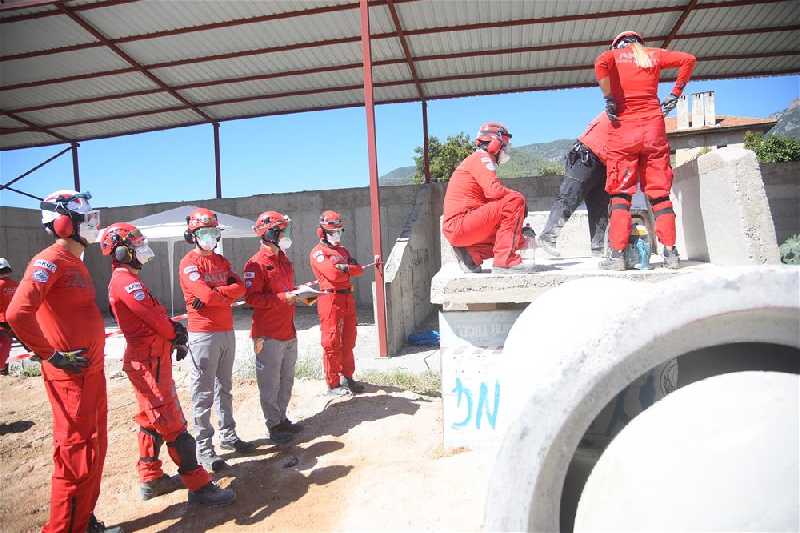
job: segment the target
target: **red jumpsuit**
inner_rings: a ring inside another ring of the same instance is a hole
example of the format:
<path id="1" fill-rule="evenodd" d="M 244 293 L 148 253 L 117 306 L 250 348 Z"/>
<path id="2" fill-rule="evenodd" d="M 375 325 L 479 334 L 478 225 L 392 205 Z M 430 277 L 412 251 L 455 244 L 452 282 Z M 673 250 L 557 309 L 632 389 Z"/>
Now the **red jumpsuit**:
<path id="1" fill-rule="evenodd" d="M 493 157 L 485 150 L 478 150 L 469 156 L 457 167 L 449 181 L 444 201 L 443 234 L 453 246 L 465 248 L 477 266 L 485 259 L 494 257 L 494 265 L 498 267 L 509 267 L 520 263 L 521 259 L 517 252 L 522 245 L 522 227 L 526 213 L 526 202 L 523 194 L 503 186 L 496 175 L 496 167 Z"/>
<path id="2" fill-rule="evenodd" d="M 356 341 L 356 309 L 350 278 L 363 275 L 363 269 L 350 255 L 347 249 L 340 245 L 333 246 L 321 241 L 310 252 L 310 262 L 313 274 L 319 281 L 321 294 L 317 301 L 317 309 L 320 320 L 321 342 L 324 352 L 323 360 L 326 380 L 329 389 L 340 386 L 340 375 L 352 379 L 355 368 L 353 351 Z M 349 272 L 344 272 L 336 268 L 335 264 L 349 264 Z"/>
<path id="3" fill-rule="evenodd" d="M 177 465 L 184 485 L 192 492 L 210 483 L 210 476 L 203 467 L 197 464 L 193 446 L 188 458 L 176 444 L 178 437 L 187 438 L 187 425 L 177 395 L 172 375 L 172 341 L 175 337 L 174 327 L 168 317 L 165 309 L 142 283 L 138 275 L 121 266 L 114 269 L 108 288 L 110 306 L 125 337 L 127 345 L 124 355 L 123 368 L 133 385 L 140 411 L 134 418 L 140 428 L 138 439 L 140 456 L 136 466 L 142 483 L 160 479 L 164 474 L 159 456 L 162 441 L 167 444 L 169 455 Z"/>
<path id="4" fill-rule="evenodd" d="M 246 291 L 245 301 L 253 308 L 251 338 L 265 337 L 281 341 L 293 340 L 296 336 L 294 320 L 295 314 L 295 305 L 286 301 L 284 294 L 295 289 L 293 266 L 283 251 L 274 252 L 267 247 L 263 247 L 248 260 L 244 267 L 244 280 Z"/>
<path id="5" fill-rule="evenodd" d="M 0 368 L 6 367 L 8 358 L 10 352 L 12 341 L 12 337 L 11 332 L 6 329 L 7 321 L 5 315 L 6 310 L 18 286 L 18 282 L 10 278 L 0 278 Z"/>
<path id="6" fill-rule="evenodd" d="M 56 351 L 67 351 L 86 348 L 90 366 L 78 374 L 70 374 L 45 362 L 42 366 L 44 383 L 52 411 L 54 448 L 49 520 L 42 531 L 85 531 L 100 492 L 100 484 L 107 447 L 107 401 L 104 371 L 104 322 L 95 302 L 95 291 L 88 270 L 81 260 L 56 243 L 45 249 L 32 259 L 6 313 L 6 318 L 17 336 L 39 357 L 46 360 Z"/>
<path id="7" fill-rule="evenodd" d="M 631 228 L 630 201 L 638 183 L 651 203 L 656 220 L 656 233 L 660 242 L 666 246 L 675 246 L 675 217 L 669 197 L 673 176 L 669 158 L 670 150 L 665 130 L 665 124 L 657 92 L 661 69 L 680 67 L 672 94 L 679 96 L 690 77 L 696 61 L 695 57 L 687 53 L 656 48 L 645 48 L 654 66 L 648 69 L 640 68 L 634 61 L 631 47 L 605 51 L 595 62 L 595 72 L 598 80 L 609 78 L 612 94 L 617 104 L 618 123 L 612 124 L 607 143 L 608 154 L 606 191 L 611 195 L 611 211 L 609 233 L 609 244 L 615 250 L 623 250 L 627 244 Z"/>
<path id="8" fill-rule="evenodd" d="M 233 318 L 231 305 L 245 294 L 245 287 L 239 276 L 234 273 L 228 260 L 219 254 L 202 255 L 196 249 L 188 252 L 180 262 L 180 283 L 187 307 L 188 321 L 188 331 L 193 332 L 224 332 L 233 330 Z M 191 303 L 196 298 L 205 304 L 198 310 L 192 307 Z M 235 283 L 227 284 L 232 277 Z"/>

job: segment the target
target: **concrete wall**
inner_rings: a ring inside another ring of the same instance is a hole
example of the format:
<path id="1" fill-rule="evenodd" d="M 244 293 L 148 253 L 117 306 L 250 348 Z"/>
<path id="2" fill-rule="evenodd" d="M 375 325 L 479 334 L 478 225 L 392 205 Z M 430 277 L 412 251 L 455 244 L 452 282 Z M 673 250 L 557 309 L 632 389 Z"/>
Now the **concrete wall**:
<path id="1" fill-rule="evenodd" d="M 800 233 L 800 162 L 787 162 L 785 163 L 760 163 L 761 172 L 770 209 L 775 227 L 776 237 L 779 244 L 786 240 L 791 235 Z"/>

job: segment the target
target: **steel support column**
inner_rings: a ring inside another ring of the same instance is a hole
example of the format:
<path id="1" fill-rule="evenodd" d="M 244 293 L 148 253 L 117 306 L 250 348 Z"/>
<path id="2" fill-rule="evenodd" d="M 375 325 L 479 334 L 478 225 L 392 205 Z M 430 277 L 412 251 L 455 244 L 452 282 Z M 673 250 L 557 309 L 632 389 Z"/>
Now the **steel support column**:
<path id="1" fill-rule="evenodd" d="M 382 258 L 382 249 L 380 207 L 376 144 L 371 48 L 369 28 L 369 0 L 360 0 L 362 58 L 364 69 L 364 100 L 366 117 L 370 184 L 370 199 L 372 242 L 374 255 Z M 375 298 L 376 322 L 378 330 L 379 350 L 379 357 L 388 357 L 388 351 L 386 325 L 385 292 L 382 262 L 375 267 Z"/>
<path id="2" fill-rule="evenodd" d="M 222 198 L 221 173 L 220 143 L 219 131 L 220 124 L 217 122 L 212 123 L 214 139 L 215 169 L 216 197 L 218 199 Z"/>
<path id="3" fill-rule="evenodd" d="M 71 145 L 72 164 L 73 170 L 74 190 L 80 192 L 80 170 L 79 165 L 78 150 L 79 144 L 74 141 Z"/>
<path id="4" fill-rule="evenodd" d="M 430 183 L 431 180 L 429 164 L 429 140 L 428 125 L 427 102 L 423 100 L 421 103 L 422 109 L 423 131 L 423 168 L 425 183 Z"/>

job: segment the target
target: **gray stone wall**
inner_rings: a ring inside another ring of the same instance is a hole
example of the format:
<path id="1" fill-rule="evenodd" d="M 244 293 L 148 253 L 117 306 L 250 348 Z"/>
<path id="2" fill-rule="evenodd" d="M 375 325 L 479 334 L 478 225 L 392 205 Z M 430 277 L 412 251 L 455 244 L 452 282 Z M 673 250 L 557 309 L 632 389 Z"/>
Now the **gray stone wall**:
<path id="1" fill-rule="evenodd" d="M 784 163 L 760 163 L 761 172 L 775 228 L 776 235 L 779 245 L 791 235 L 800 233 L 800 162 L 788 162 Z"/>

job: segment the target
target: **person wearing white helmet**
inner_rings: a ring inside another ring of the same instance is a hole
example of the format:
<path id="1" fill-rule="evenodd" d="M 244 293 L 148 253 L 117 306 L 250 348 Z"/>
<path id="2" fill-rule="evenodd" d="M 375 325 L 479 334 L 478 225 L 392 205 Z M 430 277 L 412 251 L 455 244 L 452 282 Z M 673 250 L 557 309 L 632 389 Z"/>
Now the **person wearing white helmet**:
<path id="1" fill-rule="evenodd" d="M 103 319 L 97 306 L 93 281 L 81 257 L 86 247 L 97 240 L 100 214 L 89 205 L 90 194 L 69 190 L 60 190 L 46 196 L 41 205 L 43 227 L 56 241 L 31 260 L 6 312 L 6 319 L 16 334 L 42 362 L 44 386 L 51 405 L 53 425 L 53 467 L 50 501 L 50 516 L 42 531 L 121 531 L 120 527 L 107 529 L 94 515 L 107 447 L 107 401 L 104 361 L 105 332 Z"/>
<path id="2" fill-rule="evenodd" d="M 10 263 L 4 258 L 0 258 L 0 375 L 9 375 L 7 362 L 11 347 L 13 334 L 5 319 L 5 312 L 12 297 L 19 283 L 10 277 L 12 270 Z"/>

